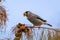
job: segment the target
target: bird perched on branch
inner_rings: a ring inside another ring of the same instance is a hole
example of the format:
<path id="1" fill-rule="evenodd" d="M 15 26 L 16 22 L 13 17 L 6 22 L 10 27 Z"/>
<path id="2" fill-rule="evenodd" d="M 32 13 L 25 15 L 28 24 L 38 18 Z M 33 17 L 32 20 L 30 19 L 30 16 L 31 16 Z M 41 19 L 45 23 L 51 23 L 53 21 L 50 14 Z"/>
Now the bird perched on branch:
<path id="1" fill-rule="evenodd" d="M 29 11 L 26 11 L 22 14 L 25 16 L 26 16 L 29 21 L 35 26 L 41 26 L 43 24 L 47 25 L 52 27 L 52 25 L 48 24 L 46 20 L 43 19 L 39 16 Z"/>

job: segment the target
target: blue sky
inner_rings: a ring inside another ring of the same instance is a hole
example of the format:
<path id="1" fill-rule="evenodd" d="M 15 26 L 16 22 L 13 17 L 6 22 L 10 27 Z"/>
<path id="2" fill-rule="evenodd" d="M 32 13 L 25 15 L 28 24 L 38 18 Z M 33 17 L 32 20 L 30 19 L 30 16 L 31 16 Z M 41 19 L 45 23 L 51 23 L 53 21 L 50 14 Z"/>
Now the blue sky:
<path id="1" fill-rule="evenodd" d="M 28 24 L 32 24 L 23 16 L 23 12 L 27 11 L 28 10 L 40 16 L 44 19 L 48 21 L 48 23 L 52 24 L 54 28 L 55 27 L 59 28 L 60 24 L 59 26 L 60 22 L 59 20 L 60 20 L 59 16 L 60 18 L 60 7 L 59 3 L 60 5 L 60 0 L 5 0 L 7 1 L 3 2 L 3 4 L 7 10 L 8 16 L 9 21 L 8 19 L 8 25 L 12 26 L 15 25 L 20 22 L 23 23 Z"/>
<path id="2" fill-rule="evenodd" d="M 60 5 L 60 0 L 6 0 L 1 4 L 6 8 L 8 16 L 7 26 L 11 28 L 13 26 L 20 22 L 20 23 L 27 24 L 32 24 L 23 16 L 23 12 L 27 11 L 28 10 L 40 16 L 44 19 L 48 21 L 47 22 L 53 25 L 53 27 L 60 28 L 59 25 L 60 27 L 60 20 L 59 22 L 60 18 L 60 7 L 59 3 Z"/>
<path id="3" fill-rule="evenodd" d="M 40 16 L 44 19 L 48 21 L 47 22 L 53 25 L 53 28 L 60 28 L 60 0 L 6 0 L 1 4 L 6 8 L 8 16 L 7 26 L 7 30 L 8 30 L 15 25 L 20 22 L 20 23 L 27 24 L 32 24 L 23 16 L 23 12 L 27 11 L 27 10 L 32 12 Z"/>

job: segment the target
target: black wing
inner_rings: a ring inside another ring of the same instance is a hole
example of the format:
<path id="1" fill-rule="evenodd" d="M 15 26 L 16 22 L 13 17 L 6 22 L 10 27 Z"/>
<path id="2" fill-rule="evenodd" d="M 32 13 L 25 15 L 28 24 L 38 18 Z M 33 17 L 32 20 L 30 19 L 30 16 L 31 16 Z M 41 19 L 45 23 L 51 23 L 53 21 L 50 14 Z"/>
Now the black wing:
<path id="1" fill-rule="evenodd" d="M 36 18 L 39 19 L 44 22 L 48 22 L 47 21 L 39 17 Z"/>

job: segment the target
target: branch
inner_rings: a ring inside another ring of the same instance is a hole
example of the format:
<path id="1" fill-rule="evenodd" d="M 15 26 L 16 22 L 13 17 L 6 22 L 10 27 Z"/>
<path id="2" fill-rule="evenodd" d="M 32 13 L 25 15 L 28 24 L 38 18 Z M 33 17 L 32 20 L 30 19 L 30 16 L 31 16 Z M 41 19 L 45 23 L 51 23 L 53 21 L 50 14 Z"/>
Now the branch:
<path id="1" fill-rule="evenodd" d="M 59 32 L 60 32 L 60 30 L 58 29 L 51 28 L 43 27 L 39 27 L 29 26 L 26 28 L 40 28 L 52 30 Z"/>

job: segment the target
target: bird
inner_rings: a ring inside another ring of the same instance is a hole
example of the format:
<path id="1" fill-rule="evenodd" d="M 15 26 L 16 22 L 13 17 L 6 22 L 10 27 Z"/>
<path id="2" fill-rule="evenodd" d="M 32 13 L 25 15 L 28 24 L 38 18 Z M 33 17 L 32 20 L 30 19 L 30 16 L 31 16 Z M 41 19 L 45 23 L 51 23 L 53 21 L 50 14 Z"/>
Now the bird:
<path id="1" fill-rule="evenodd" d="M 47 22 L 47 21 L 43 19 L 39 16 L 38 15 L 33 13 L 30 11 L 25 11 L 23 14 L 24 17 L 25 15 L 27 19 L 35 26 L 41 26 L 43 24 L 47 25 L 51 27 L 52 27 L 52 25 L 48 23 Z"/>

